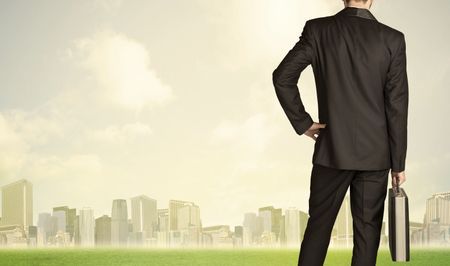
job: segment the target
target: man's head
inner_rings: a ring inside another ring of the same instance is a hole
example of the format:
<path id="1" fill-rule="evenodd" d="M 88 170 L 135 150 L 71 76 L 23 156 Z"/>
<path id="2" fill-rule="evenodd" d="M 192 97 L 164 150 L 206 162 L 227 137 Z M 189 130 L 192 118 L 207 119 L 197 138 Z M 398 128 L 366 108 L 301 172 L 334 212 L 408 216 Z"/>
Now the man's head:
<path id="1" fill-rule="evenodd" d="M 371 7 L 373 0 L 343 0 L 345 7 L 351 7 L 364 8 L 368 9 Z"/>

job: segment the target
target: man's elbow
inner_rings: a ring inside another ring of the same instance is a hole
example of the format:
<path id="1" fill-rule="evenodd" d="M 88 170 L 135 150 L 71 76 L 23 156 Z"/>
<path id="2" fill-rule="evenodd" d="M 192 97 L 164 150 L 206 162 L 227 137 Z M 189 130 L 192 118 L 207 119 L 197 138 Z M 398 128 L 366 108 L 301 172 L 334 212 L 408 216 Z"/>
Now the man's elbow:
<path id="1" fill-rule="evenodd" d="M 278 87 L 282 85 L 281 83 L 282 79 L 281 73 L 279 68 L 276 68 L 272 73 L 272 82 L 276 90 L 277 88 Z"/>
<path id="2" fill-rule="evenodd" d="M 274 85 L 277 83 L 278 77 L 278 68 L 276 68 L 272 73 L 272 81 Z"/>

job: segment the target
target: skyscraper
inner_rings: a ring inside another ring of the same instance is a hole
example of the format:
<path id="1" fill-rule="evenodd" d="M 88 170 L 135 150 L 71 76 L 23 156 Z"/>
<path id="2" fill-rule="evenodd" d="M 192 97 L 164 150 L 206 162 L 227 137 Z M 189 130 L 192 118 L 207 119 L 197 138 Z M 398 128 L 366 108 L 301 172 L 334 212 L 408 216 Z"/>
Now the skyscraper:
<path id="1" fill-rule="evenodd" d="M 285 210 L 285 228 L 286 242 L 287 246 L 299 246 L 301 241 L 300 236 L 301 238 L 300 231 L 300 214 L 298 209 L 294 207 L 292 207 Z"/>
<path id="2" fill-rule="evenodd" d="M 185 230 L 194 227 L 199 227 L 201 226 L 200 215 L 200 207 L 194 204 L 186 204 L 185 206 L 178 208 L 178 212 L 177 214 L 178 220 L 177 225 L 178 223 L 178 230 Z"/>
<path id="3" fill-rule="evenodd" d="M 85 246 L 93 246 L 95 243 L 94 239 L 95 233 L 94 229 L 95 227 L 94 214 L 92 209 L 85 207 L 79 211 L 79 227 L 80 241 L 80 245 Z"/>
<path id="4" fill-rule="evenodd" d="M 48 238 L 55 235 L 57 230 L 57 224 L 56 217 L 54 217 L 49 213 L 41 213 L 39 214 L 38 223 L 38 234 L 40 238 L 40 244 L 47 245 L 48 241 Z"/>
<path id="5" fill-rule="evenodd" d="M 169 200 L 169 210 L 170 232 L 170 245 L 174 246 L 177 245 L 199 245 L 201 241 L 201 233 L 202 227 L 200 217 L 200 211 L 199 206 L 192 202 L 175 200 Z"/>
<path id="6" fill-rule="evenodd" d="M 72 239 L 74 235 L 74 226 L 76 215 L 76 209 L 74 208 L 70 208 L 67 206 L 58 206 L 60 207 L 55 207 L 53 208 L 53 212 L 59 211 L 63 211 L 65 214 L 66 220 L 65 227 L 66 225 L 65 231 L 69 233 L 70 234 L 70 238 Z"/>
<path id="7" fill-rule="evenodd" d="M 257 217 L 256 213 L 251 212 L 253 213 L 245 213 L 244 215 L 243 228 L 243 245 L 246 246 L 251 245 L 254 243 L 256 236 L 257 238 L 258 224 Z"/>
<path id="8" fill-rule="evenodd" d="M 434 193 L 431 197 L 427 199 L 425 215 L 424 220 L 424 224 L 428 224 L 432 222 L 435 222 L 442 225 L 450 225 L 450 192 L 443 192 L 441 193 Z"/>
<path id="9" fill-rule="evenodd" d="M 113 200 L 111 220 L 111 245 L 126 245 L 128 241 L 128 216 L 127 203 L 125 199 L 117 199 Z"/>
<path id="10" fill-rule="evenodd" d="M 2 187 L 2 214 L 1 225 L 20 225 L 26 227 L 33 225 L 33 198 L 32 184 L 24 178 L 20 180 Z"/>
<path id="11" fill-rule="evenodd" d="M 263 232 L 272 232 L 272 214 L 271 210 L 267 209 L 259 209 L 259 214 L 258 212 L 259 217 L 261 217 L 263 221 Z"/>
<path id="12" fill-rule="evenodd" d="M 277 240 L 279 240 L 282 218 L 282 209 L 280 208 L 275 208 L 272 206 L 269 206 L 265 207 L 259 208 L 259 216 L 263 218 L 263 231 L 269 232 L 273 232 L 275 235 Z"/>
<path id="13" fill-rule="evenodd" d="M 163 209 L 159 209 L 157 210 L 158 216 L 158 229 L 156 233 L 156 237 L 157 245 L 160 247 L 166 247 L 170 245 L 170 235 L 169 228 L 170 224 L 169 219 L 169 211 L 168 207 Z"/>
<path id="14" fill-rule="evenodd" d="M 170 227 L 169 218 L 169 209 L 167 208 L 163 209 L 157 209 L 158 217 L 158 232 L 169 232 L 169 225 Z"/>
<path id="15" fill-rule="evenodd" d="M 95 220 L 95 241 L 96 245 L 110 245 L 111 243 L 111 219 L 112 218 L 107 215 L 103 215 Z"/>
<path id="16" fill-rule="evenodd" d="M 148 237 L 152 237 L 157 228 L 158 219 L 157 206 L 157 201 L 148 197 L 144 195 L 141 195 L 136 197 L 131 198 L 131 216 L 133 227 L 133 233 L 141 232 L 144 239 Z"/>
<path id="17" fill-rule="evenodd" d="M 195 203 L 187 201 L 174 200 L 170 200 L 169 203 L 169 212 L 170 230 L 176 231 L 174 230 L 179 230 L 178 221 L 179 221 L 178 217 L 179 209 L 180 209 L 186 206 L 198 207 Z"/>
<path id="18" fill-rule="evenodd" d="M 66 232 L 66 212 L 61 210 L 54 210 L 52 216 L 56 217 L 57 223 L 57 233 L 58 231 L 62 232 Z"/>

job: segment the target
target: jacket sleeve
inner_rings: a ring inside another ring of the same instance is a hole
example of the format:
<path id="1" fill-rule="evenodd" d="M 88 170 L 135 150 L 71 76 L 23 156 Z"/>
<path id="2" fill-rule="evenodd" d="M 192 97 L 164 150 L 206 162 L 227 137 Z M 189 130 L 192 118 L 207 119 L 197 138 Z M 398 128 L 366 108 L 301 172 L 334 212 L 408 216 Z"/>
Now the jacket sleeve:
<path id="1" fill-rule="evenodd" d="M 273 71 L 272 78 L 277 97 L 284 111 L 297 134 L 302 135 L 313 123 L 311 116 L 306 112 L 300 96 L 297 84 L 301 73 L 312 61 L 314 49 L 313 47 L 314 43 L 309 21 L 306 21 L 303 31 L 298 41 L 294 46 L 287 54 L 276 69 Z"/>
<path id="2" fill-rule="evenodd" d="M 405 170 L 405 163 L 407 147 L 407 130 L 408 108 L 408 102 L 409 94 L 407 72 L 406 51 L 405 36 L 402 34 L 396 50 L 391 58 L 391 62 L 388 70 L 384 96 L 385 102 L 385 110 L 387 122 L 391 161 L 391 170 L 397 172 L 401 172 Z"/>

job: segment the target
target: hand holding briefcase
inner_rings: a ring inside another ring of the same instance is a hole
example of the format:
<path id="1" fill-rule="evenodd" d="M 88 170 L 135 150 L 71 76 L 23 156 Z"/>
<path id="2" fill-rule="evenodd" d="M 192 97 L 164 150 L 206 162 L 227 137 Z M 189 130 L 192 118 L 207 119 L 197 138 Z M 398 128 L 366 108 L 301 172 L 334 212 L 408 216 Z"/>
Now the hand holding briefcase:
<path id="1" fill-rule="evenodd" d="M 399 187 L 399 180 L 397 179 L 396 185 L 392 188 L 389 189 L 388 215 L 389 229 L 389 246 L 391 257 L 393 261 L 410 261 L 409 217 L 409 213 L 408 198 L 404 189 Z"/>

